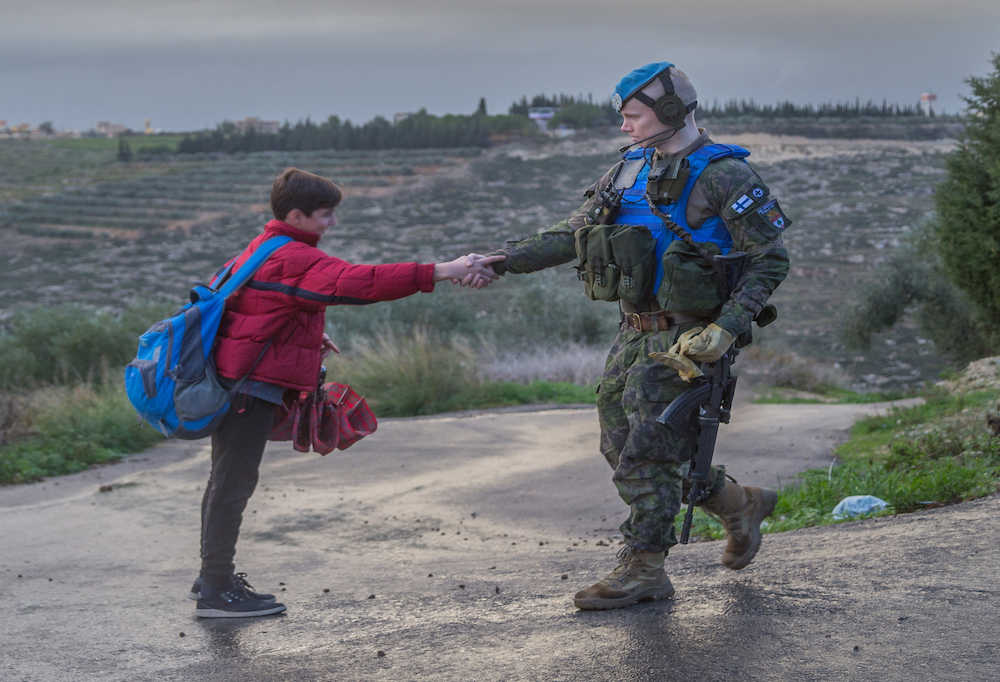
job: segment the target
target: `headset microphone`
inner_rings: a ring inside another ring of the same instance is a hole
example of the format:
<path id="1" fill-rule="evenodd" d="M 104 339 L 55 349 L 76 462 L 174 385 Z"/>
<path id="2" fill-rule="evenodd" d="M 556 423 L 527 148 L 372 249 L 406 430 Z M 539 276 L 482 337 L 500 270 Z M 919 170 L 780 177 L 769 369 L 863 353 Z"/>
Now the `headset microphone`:
<path id="1" fill-rule="evenodd" d="M 677 131 L 677 129 L 672 129 L 670 130 L 665 130 L 643 139 L 621 147 L 619 149 L 619 153 L 622 154 L 634 147 L 642 144 L 648 141 L 668 134 L 671 138 Z"/>

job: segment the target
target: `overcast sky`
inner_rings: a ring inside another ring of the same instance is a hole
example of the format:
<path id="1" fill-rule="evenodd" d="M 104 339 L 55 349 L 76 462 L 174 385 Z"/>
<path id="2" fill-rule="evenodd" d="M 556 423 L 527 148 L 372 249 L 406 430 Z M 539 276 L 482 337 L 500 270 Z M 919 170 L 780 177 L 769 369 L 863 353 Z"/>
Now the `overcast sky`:
<path id="1" fill-rule="evenodd" d="M 273 120 L 324 119 L 332 113 L 358 122 L 424 107 L 432 113 L 470 113 L 484 96 L 491 113 L 503 113 L 514 99 L 543 92 L 591 93 L 600 100 L 608 97 L 620 76 L 649 61 L 673 61 L 693 79 L 703 103 L 735 97 L 800 103 L 855 99 L 914 103 L 925 90 L 939 94 L 938 108 L 955 113 L 967 91 L 963 78 L 988 73 L 990 52 L 1000 52 L 1000 0 L 703 0 L 687 3 L 659 0 L 163 0 L 37 0 L 0 2 L 0 118 L 12 125 L 52 120 L 57 128 L 90 129 L 99 118 L 141 129 L 145 116 L 160 130 L 191 130 L 250 115 Z"/>

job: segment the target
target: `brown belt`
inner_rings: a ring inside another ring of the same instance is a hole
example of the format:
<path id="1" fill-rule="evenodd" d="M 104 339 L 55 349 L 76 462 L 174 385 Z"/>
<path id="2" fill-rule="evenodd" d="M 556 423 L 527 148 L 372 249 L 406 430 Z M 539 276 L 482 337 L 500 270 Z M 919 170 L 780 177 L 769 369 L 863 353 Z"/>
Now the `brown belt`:
<path id="1" fill-rule="evenodd" d="M 665 331 L 676 325 L 705 320 L 696 316 L 687 314 L 660 310 L 662 311 L 646 312 L 623 313 L 626 325 L 632 329 L 640 332 L 655 331 Z"/>

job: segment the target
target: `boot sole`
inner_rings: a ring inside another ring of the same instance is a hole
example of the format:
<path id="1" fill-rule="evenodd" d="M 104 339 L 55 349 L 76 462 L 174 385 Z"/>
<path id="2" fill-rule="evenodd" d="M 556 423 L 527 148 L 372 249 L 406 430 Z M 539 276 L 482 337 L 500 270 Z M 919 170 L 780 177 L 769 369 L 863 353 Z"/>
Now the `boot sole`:
<path id="1" fill-rule="evenodd" d="M 751 563 L 759 549 L 762 538 L 762 534 L 760 530 L 760 524 L 763 520 L 771 515 L 775 509 L 778 497 L 777 492 L 769 489 L 763 489 L 762 499 L 762 503 L 753 518 L 752 524 L 755 529 L 752 538 L 751 544 L 746 553 L 740 557 L 737 561 L 726 565 L 730 570 L 739 570 L 745 567 Z"/>
<path id="2" fill-rule="evenodd" d="M 241 612 L 216 609 L 196 609 L 195 616 L 202 618 L 232 618 L 255 617 L 271 615 L 283 612 L 288 608 L 284 605 L 277 605 L 265 609 L 261 609 L 254 611 Z"/>
<path id="3" fill-rule="evenodd" d="M 574 599 L 574 605 L 580 610 L 605 610 L 623 608 L 645 601 L 655 601 L 669 598 L 675 595 L 675 589 L 671 584 L 646 589 L 638 594 L 618 599 Z"/>

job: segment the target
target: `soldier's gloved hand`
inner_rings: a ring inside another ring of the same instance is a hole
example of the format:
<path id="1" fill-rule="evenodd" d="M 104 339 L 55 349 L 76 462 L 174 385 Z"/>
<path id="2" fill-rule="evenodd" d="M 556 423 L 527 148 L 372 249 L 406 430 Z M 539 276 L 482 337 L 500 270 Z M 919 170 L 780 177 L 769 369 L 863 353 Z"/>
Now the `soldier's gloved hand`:
<path id="1" fill-rule="evenodd" d="M 696 335 L 682 335 L 678 342 L 680 353 L 698 362 L 714 362 L 724 355 L 735 340 L 734 336 L 716 324 L 713 323 Z"/>
<path id="2" fill-rule="evenodd" d="M 682 352 L 682 347 L 703 331 L 701 327 L 697 327 L 681 334 L 675 344 L 666 352 L 658 352 L 650 353 L 649 357 L 656 361 L 666 365 L 677 371 L 682 380 L 689 382 L 693 379 L 704 375 L 696 363 Z"/>

